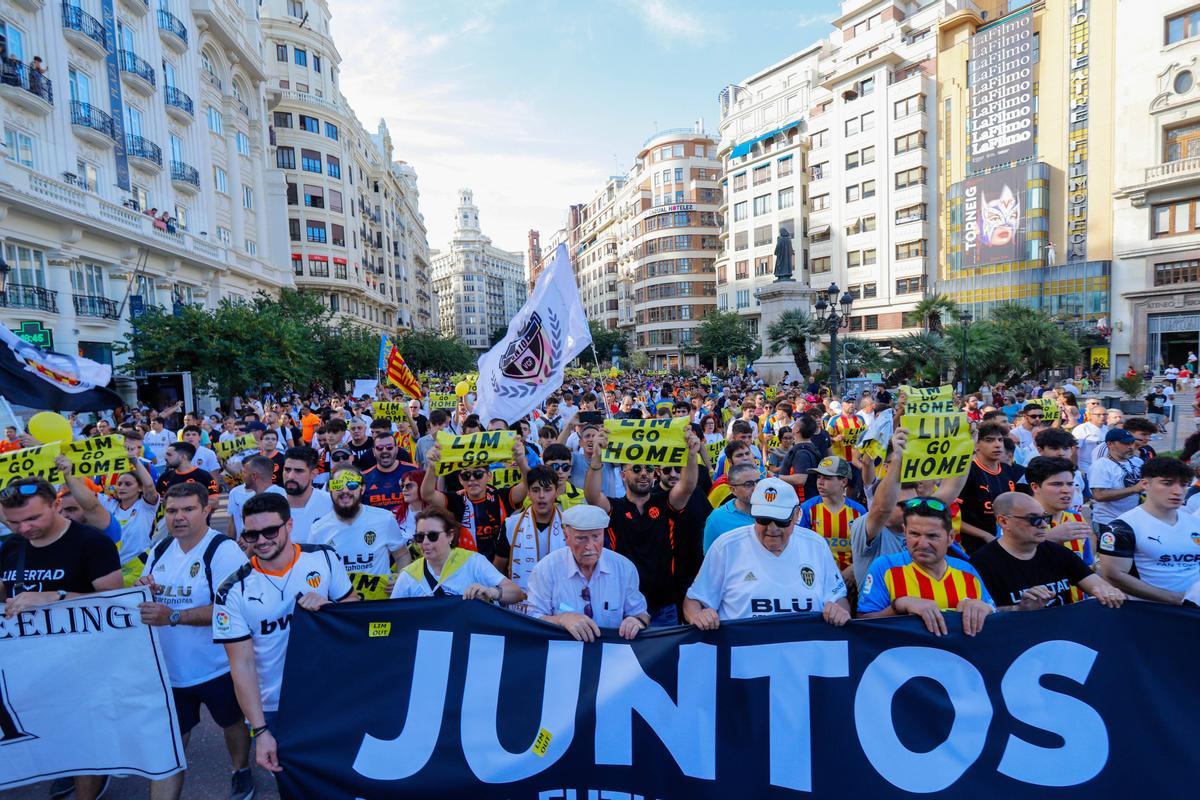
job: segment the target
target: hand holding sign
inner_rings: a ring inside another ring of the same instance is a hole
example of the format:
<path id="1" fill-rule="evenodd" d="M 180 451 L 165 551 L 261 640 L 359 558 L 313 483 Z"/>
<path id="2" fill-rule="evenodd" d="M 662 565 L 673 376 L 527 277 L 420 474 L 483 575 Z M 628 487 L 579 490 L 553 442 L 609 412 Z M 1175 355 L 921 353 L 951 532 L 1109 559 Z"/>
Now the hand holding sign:
<path id="1" fill-rule="evenodd" d="M 970 433 L 970 426 L 965 413 L 960 412 L 953 414 L 905 415 L 900 422 L 912 440 L 904 453 L 901 468 L 901 481 L 907 482 L 955 477 L 964 474 L 969 467 L 974 450 L 974 445 Z"/>
<path id="2" fill-rule="evenodd" d="M 700 443 L 690 428 L 690 420 L 686 417 L 671 419 L 633 420 L 606 420 L 603 424 L 608 435 L 601 452 L 603 461 L 607 463 L 630 464 L 648 464 L 662 466 L 684 466 L 687 461 L 687 454 L 698 450 Z"/>
<path id="3" fill-rule="evenodd" d="M 443 431 L 437 434 L 437 475 L 445 475 L 465 467 L 478 466 L 486 469 L 492 463 L 507 463 L 513 460 L 513 450 L 516 437 L 515 431 L 499 430 L 466 435 L 454 435 Z M 431 451 L 429 460 L 433 463 L 433 452 Z"/>

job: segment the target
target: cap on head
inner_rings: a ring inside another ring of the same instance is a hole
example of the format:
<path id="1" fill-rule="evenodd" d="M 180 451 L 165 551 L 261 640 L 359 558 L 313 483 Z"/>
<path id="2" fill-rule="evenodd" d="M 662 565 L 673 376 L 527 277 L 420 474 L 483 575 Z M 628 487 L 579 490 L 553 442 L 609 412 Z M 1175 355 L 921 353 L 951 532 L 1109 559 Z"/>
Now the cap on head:
<path id="1" fill-rule="evenodd" d="M 829 477 L 840 477 L 848 480 L 852 478 L 852 471 L 850 463 L 838 456 L 828 456 L 820 461 L 817 467 L 811 471 Z"/>
<path id="2" fill-rule="evenodd" d="M 785 482 L 777 478 L 766 478 L 757 484 L 751 498 L 751 515 L 755 517 L 766 517 L 782 521 L 790 519 L 798 504 L 798 499 L 795 489 Z"/>
<path id="3" fill-rule="evenodd" d="M 835 400 L 830 402 L 829 408 L 831 412 L 838 413 L 842 412 L 842 402 Z"/>
<path id="4" fill-rule="evenodd" d="M 1108 431 L 1105 436 L 1105 443 L 1119 442 L 1128 444 L 1136 441 L 1135 437 L 1127 430 L 1119 428 L 1115 428 Z"/>
<path id="5" fill-rule="evenodd" d="M 609 515 L 602 509 L 594 505 L 580 504 L 572 507 L 563 512 L 562 520 L 564 525 L 577 530 L 597 530 L 606 529 L 609 524 Z"/>

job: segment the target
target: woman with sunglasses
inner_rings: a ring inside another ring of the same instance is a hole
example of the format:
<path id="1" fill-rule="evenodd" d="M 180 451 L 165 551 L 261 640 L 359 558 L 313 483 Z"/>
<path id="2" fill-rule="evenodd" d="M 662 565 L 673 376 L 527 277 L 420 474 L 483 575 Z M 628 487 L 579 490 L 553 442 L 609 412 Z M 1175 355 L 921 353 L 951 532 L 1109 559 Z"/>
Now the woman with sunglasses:
<path id="1" fill-rule="evenodd" d="M 391 594 L 391 598 L 461 596 L 464 600 L 477 599 L 509 605 L 523 601 L 527 595 L 512 581 L 506 578 L 483 555 L 456 546 L 459 530 L 458 520 L 444 508 L 428 507 L 417 513 L 413 540 L 420 549 L 422 556 L 399 572 Z"/>
<path id="2" fill-rule="evenodd" d="M 402 495 L 402 501 L 392 510 L 404 540 L 410 542 L 409 549 L 413 559 L 420 558 L 419 548 L 413 542 L 413 536 L 416 531 L 416 519 L 418 514 L 428 506 L 420 496 L 420 487 L 425 475 L 425 470 L 419 469 L 407 473 L 403 478 L 400 487 Z"/>

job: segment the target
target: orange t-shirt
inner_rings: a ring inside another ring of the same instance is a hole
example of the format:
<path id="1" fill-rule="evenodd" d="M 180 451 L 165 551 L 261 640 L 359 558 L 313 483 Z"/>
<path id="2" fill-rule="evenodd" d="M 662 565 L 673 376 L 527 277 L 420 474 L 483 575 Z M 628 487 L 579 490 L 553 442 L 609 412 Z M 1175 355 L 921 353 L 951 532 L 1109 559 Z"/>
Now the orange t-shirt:
<path id="1" fill-rule="evenodd" d="M 313 438 L 316 430 L 321 425 L 321 421 L 320 417 L 311 413 L 301 419 L 302 433 L 302 438 L 306 444 L 311 444 Z"/>
<path id="2" fill-rule="evenodd" d="M 0 454 L 14 451 L 23 448 L 19 440 L 15 440 L 11 441 L 7 439 L 0 440 Z"/>

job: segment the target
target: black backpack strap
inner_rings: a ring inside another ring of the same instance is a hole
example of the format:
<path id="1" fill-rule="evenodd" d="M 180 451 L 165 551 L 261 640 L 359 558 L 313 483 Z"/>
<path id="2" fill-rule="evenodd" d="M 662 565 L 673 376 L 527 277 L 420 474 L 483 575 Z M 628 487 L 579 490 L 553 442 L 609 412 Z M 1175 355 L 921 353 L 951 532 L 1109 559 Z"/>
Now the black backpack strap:
<path id="1" fill-rule="evenodd" d="M 152 560 L 155 564 L 163 557 L 166 551 L 174 541 L 174 538 L 169 535 L 167 535 L 153 546 L 153 548 L 148 552 L 152 553 Z M 145 565 L 149 565 L 150 562 L 144 552 L 140 557 Z"/>
<path id="2" fill-rule="evenodd" d="M 236 545 L 228 536 L 219 533 L 212 538 L 203 555 L 202 561 L 211 596 L 215 599 L 215 591 L 213 582 L 212 565 L 212 561 L 218 548 L 225 541 L 229 541 Z"/>

